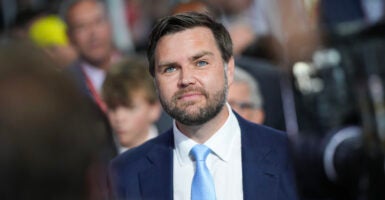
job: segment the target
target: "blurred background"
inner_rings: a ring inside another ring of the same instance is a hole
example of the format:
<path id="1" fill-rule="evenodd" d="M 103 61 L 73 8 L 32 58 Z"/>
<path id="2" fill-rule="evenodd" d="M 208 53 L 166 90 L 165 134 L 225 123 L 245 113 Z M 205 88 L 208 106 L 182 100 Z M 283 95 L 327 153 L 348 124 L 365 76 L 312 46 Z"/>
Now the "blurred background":
<path id="1" fill-rule="evenodd" d="M 287 132 L 292 142 L 292 151 L 295 162 L 298 190 L 302 199 L 330 199 L 385 200 L 385 194 L 385 31 L 384 0 L 217 0 L 105 0 L 108 16 L 111 23 L 114 46 L 122 55 L 145 54 L 148 35 L 154 22 L 161 17 L 174 13 L 193 10 L 207 12 L 227 27 L 233 39 L 236 64 L 251 74 L 259 82 L 259 89 L 263 98 L 264 124 Z M 40 47 L 49 49 L 49 55 L 58 62 L 59 68 L 65 68 L 77 58 L 76 51 L 61 48 L 71 47 L 71 43 L 66 37 L 66 26 L 61 17 L 62 5 L 67 0 L 0 0 L 0 45 L 16 41 L 27 40 Z M 47 16 L 55 17 L 39 25 L 36 21 Z"/>

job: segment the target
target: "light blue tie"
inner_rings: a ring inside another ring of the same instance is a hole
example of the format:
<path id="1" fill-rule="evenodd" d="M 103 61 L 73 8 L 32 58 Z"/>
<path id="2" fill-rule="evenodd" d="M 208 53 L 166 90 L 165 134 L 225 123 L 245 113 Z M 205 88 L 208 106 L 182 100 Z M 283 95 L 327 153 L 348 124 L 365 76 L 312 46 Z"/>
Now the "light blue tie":
<path id="1" fill-rule="evenodd" d="M 198 144 L 192 148 L 191 152 L 190 152 L 192 156 L 196 161 L 196 170 L 193 179 L 191 191 L 191 200 L 215 200 L 215 193 L 214 182 L 212 177 L 207 167 L 205 162 L 207 157 L 210 152 L 210 150 L 207 146 Z"/>

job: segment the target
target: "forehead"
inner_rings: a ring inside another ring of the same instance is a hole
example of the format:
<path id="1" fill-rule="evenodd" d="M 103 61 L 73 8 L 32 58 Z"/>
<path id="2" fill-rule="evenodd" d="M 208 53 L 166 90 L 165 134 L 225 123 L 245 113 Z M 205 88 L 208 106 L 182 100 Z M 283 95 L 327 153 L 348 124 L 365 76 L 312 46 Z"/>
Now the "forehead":
<path id="1" fill-rule="evenodd" d="M 207 51 L 211 52 L 215 54 L 220 54 L 220 52 L 212 31 L 208 28 L 198 26 L 200 27 L 195 27 L 191 28 L 178 32 L 165 35 L 160 38 L 156 47 L 155 52 L 155 59 L 157 60 L 167 58 L 168 55 L 176 55 L 174 54 L 180 55 L 193 56 L 197 52 Z"/>
<path id="2" fill-rule="evenodd" d="M 82 0 L 84 1 L 79 1 L 79 2 L 73 5 L 69 8 L 67 16 L 69 20 L 75 20 L 80 19 L 91 16 L 95 15 L 96 13 L 99 14 L 103 14 L 104 10 L 104 9 L 101 3 L 96 1 L 90 0 Z"/>

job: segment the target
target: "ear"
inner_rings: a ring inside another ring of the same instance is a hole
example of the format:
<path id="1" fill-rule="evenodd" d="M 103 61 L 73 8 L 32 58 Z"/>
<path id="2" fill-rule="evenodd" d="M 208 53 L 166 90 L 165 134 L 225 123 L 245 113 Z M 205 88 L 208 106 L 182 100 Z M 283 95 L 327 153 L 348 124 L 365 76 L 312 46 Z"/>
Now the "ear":
<path id="1" fill-rule="evenodd" d="M 153 123 L 158 120 L 161 114 L 161 106 L 158 100 L 157 102 L 156 102 L 152 104 L 151 103 L 151 108 L 149 112 L 149 118 L 151 122 L 152 123 Z"/>
<path id="2" fill-rule="evenodd" d="M 232 56 L 229 60 L 227 64 L 228 65 L 226 73 L 228 78 L 228 87 L 231 87 L 229 86 L 233 83 L 234 77 L 234 67 L 235 69 L 234 57 Z"/>

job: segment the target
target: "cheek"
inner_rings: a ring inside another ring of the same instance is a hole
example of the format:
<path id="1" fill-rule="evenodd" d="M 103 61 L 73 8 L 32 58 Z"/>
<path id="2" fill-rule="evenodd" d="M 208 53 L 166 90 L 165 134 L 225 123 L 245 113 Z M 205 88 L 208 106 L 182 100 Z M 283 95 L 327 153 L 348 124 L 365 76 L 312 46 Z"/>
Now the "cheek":
<path id="1" fill-rule="evenodd" d="M 251 121 L 255 118 L 254 114 L 252 110 L 247 110 L 243 112 L 243 114 L 244 118 L 245 118 Z"/>
<path id="2" fill-rule="evenodd" d="M 169 80 L 167 81 L 156 81 L 157 91 L 159 96 L 163 99 L 167 99 L 171 98 L 173 94 L 174 94 L 176 90 L 173 86 L 174 86 L 173 81 Z"/>
<path id="3" fill-rule="evenodd" d="M 248 112 L 248 110 L 241 109 L 237 107 L 233 107 L 234 110 L 243 117 L 246 118 L 250 117 L 250 112 Z"/>
<path id="4" fill-rule="evenodd" d="M 74 38 L 77 43 L 79 43 L 84 42 L 88 36 L 87 32 L 89 32 L 85 29 L 81 30 L 77 30 L 77 32 L 75 29 Z"/>
<path id="5" fill-rule="evenodd" d="M 131 122 L 133 125 L 134 127 L 136 124 L 140 124 L 140 125 L 144 124 L 149 123 L 150 119 L 150 109 L 151 109 L 149 105 L 142 105 L 136 112 L 132 113 L 131 118 Z"/>
<path id="6" fill-rule="evenodd" d="M 149 117 L 147 113 L 143 113 L 143 114 L 135 116 L 132 117 L 126 125 L 126 128 L 134 133 L 139 132 L 141 132 L 147 129 L 147 128 L 150 124 L 150 122 Z"/>
<path id="7" fill-rule="evenodd" d="M 106 26 L 102 28 L 101 27 L 100 34 L 104 39 L 109 40 L 111 37 L 111 31 L 110 33 L 109 28 L 110 27 Z"/>
<path id="8" fill-rule="evenodd" d="M 115 125 L 117 122 L 117 118 L 115 114 L 111 112 L 108 112 L 107 115 L 108 119 L 112 125 Z"/>
<path id="9" fill-rule="evenodd" d="M 207 81 L 215 82 L 213 83 L 219 85 L 219 84 L 223 85 L 225 82 L 226 77 L 224 76 L 227 76 L 227 80 L 229 78 L 229 74 L 228 71 L 225 72 L 222 65 L 218 65 L 214 68 L 216 69 L 212 71 L 206 76 L 204 77 L 207 77 Z M 212 76 L 212 74 L 215 74 L 215 76 Z"/>
<path id="10" fill-rule="evenodd" d="M 131 123 L 133 126 L 140 125 L 144 124 L 148 122 L 148 115 L 147 113 L 149 112 L 142 111 L 142 112 L 132 116 Z"/>

